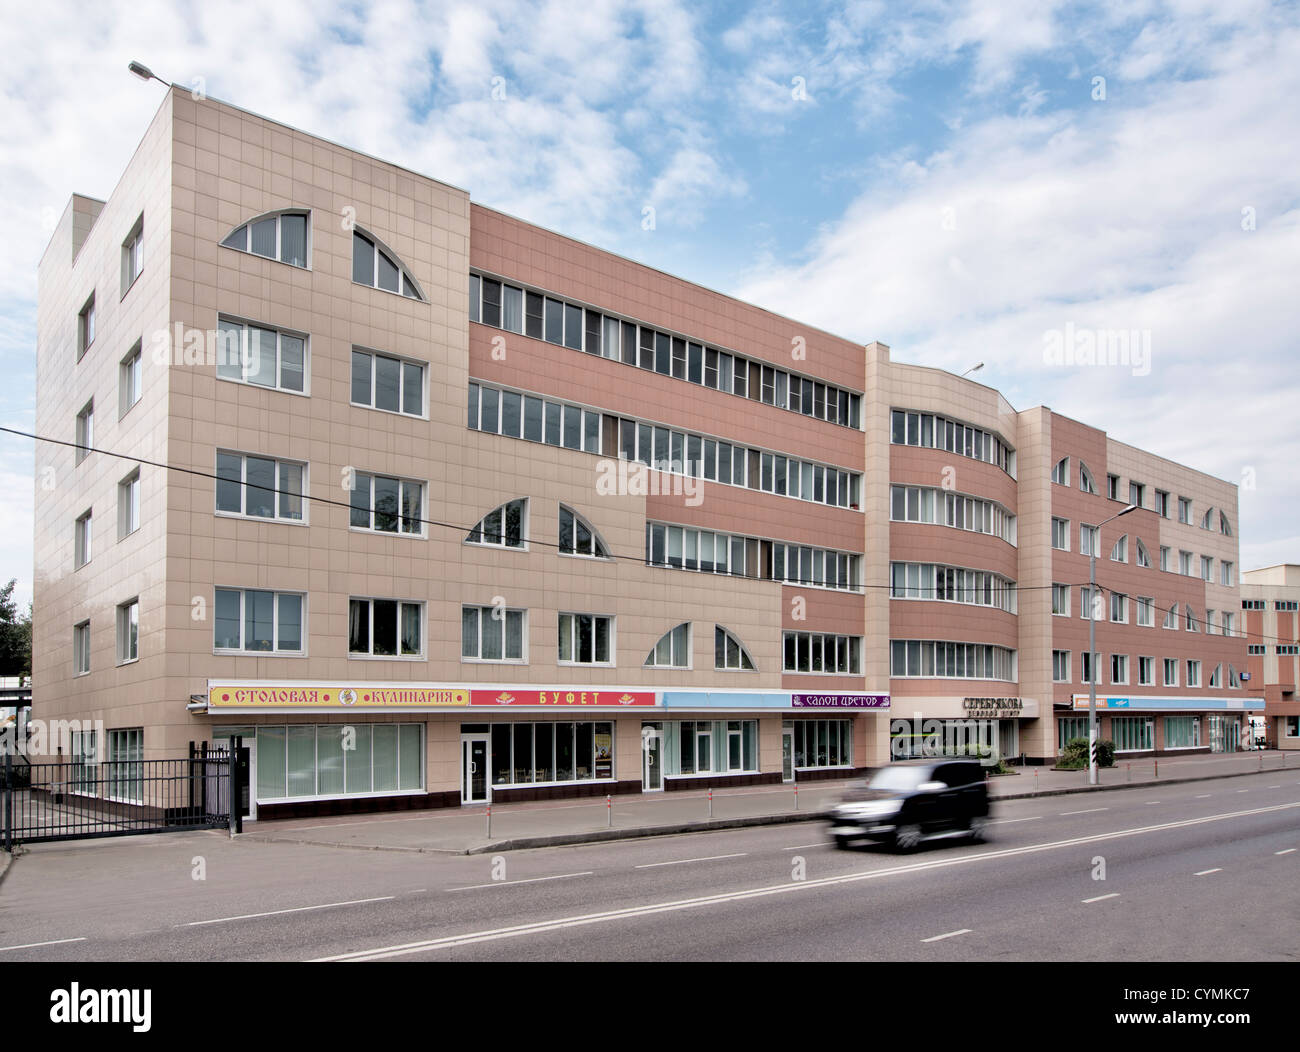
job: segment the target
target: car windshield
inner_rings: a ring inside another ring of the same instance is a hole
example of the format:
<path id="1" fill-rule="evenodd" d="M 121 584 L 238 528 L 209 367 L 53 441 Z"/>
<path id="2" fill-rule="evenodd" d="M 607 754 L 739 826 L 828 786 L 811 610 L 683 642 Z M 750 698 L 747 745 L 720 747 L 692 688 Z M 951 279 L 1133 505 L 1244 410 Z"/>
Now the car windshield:
<path id="1" fill-rule="evenodd" d="M 930 769 L 922 766 L 894 766 L 881 768 L 871 778 L 867 786 L 872 789 L 895 790 L 910 790 L 915 788 L 928 778 Z"/>

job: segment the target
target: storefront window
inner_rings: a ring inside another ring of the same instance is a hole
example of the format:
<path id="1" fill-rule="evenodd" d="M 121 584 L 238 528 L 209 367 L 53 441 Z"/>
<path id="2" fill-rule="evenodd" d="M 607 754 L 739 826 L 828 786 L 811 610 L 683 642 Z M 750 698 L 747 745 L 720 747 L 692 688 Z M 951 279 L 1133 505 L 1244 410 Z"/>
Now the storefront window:
<path id="1" fill-rule="evenodd" d="M 794 740 L 794 765 L 796 769 L 827 767 L 851 767 L 851 720 L 818 720 L 808 719 L 788 721 L 784 724 L 792 729 Z"/>
<path id="2" fill-rule="evenodd" d="M 715 773 L 752 773 L 758 771 L 757 720 L 732 720 L 728 721 L 670 721 L 663 724 L 665 776 L 700 775 Z"/>
<path id="3" fill-rule="evenodd" d="M 1111 735 L 1114 742 L 1116 752 L 1153 750 L 1154 746 L 1153 735 L 1153 720 L 1148 717 L 1113 717 L 1111 721 Z"/>
<path id="4" fill-rule="evenodd" d="M 612 724 L 608 722 L 526 723 L 498 723 L 492 725 L 490 767 L 493 787 L 505 787 L 543 783 L 551 784 L 612 778 Z"/>
<path id="5" fill-rule="evenodd" d="M 423 748 L 425 728 L 423 724 L 381 724 L 260 726 L 256 728 L 257 765 L 257 800 L 262 801 L 413 791 L 424 788 Z"/>
<path id="6" fill-rule="evenodd" d="M 1165 749 L 1195 748 L 1200 746 L 1200 718 L 1193 716 L 1171 716 L 1165 718 Z"/>

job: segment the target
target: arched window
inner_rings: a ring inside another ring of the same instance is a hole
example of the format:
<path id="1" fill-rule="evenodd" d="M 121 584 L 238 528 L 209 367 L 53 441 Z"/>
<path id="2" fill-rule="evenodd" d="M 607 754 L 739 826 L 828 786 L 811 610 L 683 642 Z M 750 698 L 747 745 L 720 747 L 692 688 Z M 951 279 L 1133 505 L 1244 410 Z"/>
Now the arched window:
<path id="1" fill-rule="evenodd" d="M 1184 606 L 1185 614 L 1185 629 L 1189 632 L 1196 633 L 1200 631 L 1200 626 L 1199 621 L 1193 608 L 1188 604 Z"/>
<path id="2" fill-rule="evenodd" d="M 356 229 L 353 240 L 353 281 L 360 284 L 396 293 L 413 299 L 422 300 L 426 299 L 404 264 L 400 263 L 395 254 L 372 235 Z"/>
<path id="3" fill-rule="evenodd" d="M 683 622 L 664 634 L 650 651 L 644 663 L 645 667 L 690 668 L 690 622 Z"/>
<path id="4" fill-rule="evenodd" d="M 1219 519 L 1220 531 L 1223 535 L 1231 537 L 1233 534 L 1231 525 L 1226 515 L 1220 510 Z"/>
<path id="5" fill-rule="evenodd" d="M 1079 468 L 1079 481 L 1080 489 L 1087 493 L 1095 495 L 1098 493 L 1093 476 L 1086 464 L 1080 461 Z"/>
<path id="6" fill-rule="evenodd" d="M 756 671 L 756 666 L 745 648 L 736 636 L 720 625 L 715 625 L 715 668 L 719 670 L 743 670 Z"/>
<path id="7" fill-rule="evenodd" d="M 1051 482 L 1064 485 L 1069 485 L 1069 457 L 1065 457 L 1056 463 L 1052 473 Z"/>
<path id="8" fill-rule="evenodd" d="M 307 269 L 308 257 L 309 212 L 303 211 L 283 210 L 262 215 L 237 227 L 221 242 L 222 246 Z"/>
<path id="9" fill-rule="evenodd" d="M 467 543 L 516 549 L 525 549 L 526 543 L 527 498 L 519 498 L 502 505 L 492 511 L 477 523 L 465 539 Z"/>
<path id="10" fill-rule="evenodd" d="M 1150 568 L 1151 564 L 1148 550 L 1139 537 L 1135 541 L 1135 560 L 1137 566 L 1142 567 Z"/>
<path id="11" fill-rule="evenodd" d="M 1206 511 L 1201 521 L 1200 525 L 1202 529 L 1208 530 L 1212 530 L 1212 517 L 1215 510 L 1211 505 Z"/>
<path id="12" fill-rule="evenodd" d="M 1207 686 L 1213 688 L 1217 688 L 1221 687 L 1221 678 L 1223 665 L 1219 662 L 1215 667 L 1208 681 Z"/>
<path id="13" fill-rule="evenodd" d="M 1110 557 L 1112 561 L 1123 562 L 1127 562 L 1128 542 L 1128 535 L 1121 535 L 1114 544 Z"/>
<path id="14" fill-rule="evenodd" d="M 1163 622 L 1163 627 L 1167 629 L 1178 629 L 1178 615 L 1179 603 L 1174 603 L 1167 612 Z"/>
<path id="15" fill-rule="evenodd" d="M 588 521 L 564 505 L 559 506 L 559 550 L 560 554 L 604 558 L 609 558 L 608 547 Z"/>

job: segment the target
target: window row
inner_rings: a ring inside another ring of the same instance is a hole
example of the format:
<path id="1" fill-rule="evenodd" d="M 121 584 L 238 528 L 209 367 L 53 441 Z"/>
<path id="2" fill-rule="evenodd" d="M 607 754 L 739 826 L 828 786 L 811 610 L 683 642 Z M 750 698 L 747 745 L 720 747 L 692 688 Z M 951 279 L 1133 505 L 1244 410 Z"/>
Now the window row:
<path id="1" fill-rule="evenodd" d="M 1225 685 L 1232 689 L 1240 689 L 1242 681 L 1234 665 L 1220 663 L 1216 664 L 1207 682 L 1202 683 L 1202 660 L 1196 659 L 1161 658 L 1161 686 L 1162 686 L 1221 689 Z M 1130 657 L 1124 654 L 1110 654 L 1109 659 L 1109 684 L 1114 685 L 1130 685 Z M 1094 667 L 1098 670 L 1096 683 L 1101 684 L 1102 654 L 1084 651 L 1080 653 L 1081 665 L 1079 683 L 1093 684 Z M 1053 681 L 1060 683 L 1072 683 L 1071 651 L 1053 650 Z M 1156 686 L 1156 657 L 1140 655 L 1137 659 L 1135 684 L 1141 686 Z M 1180 672 L 1185 672 L 1185 678 L 1180 685 Z"/>
<path id="2" fill-rule="evenodd" d="M 258 803 L 309 797 L 339 797 L 377 793 L 414 792 L 424 788 L 424 724 L 356 723 L 346 724 L 257 726 L 256 731 L 256 789 Z"/>
<path id="3" fill-rule="evenodd" d="M 1016 651 L 994 645 L 937 641 L 915 641 L 891 640 L 891 678 L 963 678 L 997 680 L 1011 682 L 1016 681 Z"/>
<path id="4" fill-rule="evenodd" d="M 841 719 L 803 719 L 785 721 L 784 728 L 791 730 L 793 737 L 793 761 L 795 769 L 812 769 L 853 766 L 852 733 L 852 721 Z"/>
<path id="5" fill-rule="evenodd" d="M 144 260 L 143 243 L 143 214 L 140 214 L 130 229 L 120 248 L 120 297 L 124 298 L 142 273 Z M 80 362 L 95 340 L 96 332 L 96 289 L 92 291 L 77 315 L 76 348 L 76 361 Z"/>
<path id="6" fill-rule="evenodd" d="M 605 721 L 578 721 L 574 722 L 496 722 L 480 726 L 489 736 L 489 768 L 492 786 L 502 788 L 516 786 L 605 780 L 613 777 L 613 723 Z"/>
<path id="7" fill-rule="evenodd" d="M 646 563 L 652 565 L 753 577 L 787 583 L 850 590 L 860 588 L 860 555 L 725 534 L 692 528 L 649 522 L 646 526 Z"/>
<path id="8" fill-rule="evenodd" d="M 754 773 L 758 772 L 758 720 L 740 720 L 694 721 L 666 721 L 662 724 L 663 740 L 663 772 L 665 776 L 693 776 L 713 774 Z"/>
<path id="9" fill-rule="evenodd" d="M 1016 544 L 1016 518 L 998 503 L 926 487 L 904 486 L 895 485 L 890 487 L 892 521 L 936 524 L 996 536 L 1012 545 Z"/>
<path id="10" fill-rule="evenodd" d="M 140 525 L 140 472 L 138 467 L 117 484 L 117 537 L 119 542 L 137 531 Z M 74 569 L 80 569 L 92 560 L 94 548 L 94 526 L 93 507 L 85 511 L 74 520 Z"/>
<path id="11" fill-rule="evenodd" d="M 729 393 L 852 428 L 860 426 L 861 395 L 693 341 L 483 275 L 470 274 L 470 320 Z"/>
<path id="12" fill-rule="evenodd" d="M 486 386 L 471 382 L 468 389 L 468 425 L 470 429 L 571 449 L 600 454 L 602 450 L 601 413 L 578 406 Z"/>
<path id="13" fill-rule="evenodd" d="M 788 632 L 783 632 L 783 671 L 791 673 L 816 673 L 857 676 L 862 674 L 862 637 L 806 632 Z"/>
<path id="14" fill-rule="evenodd" d="M 1013 614 L 1017 612 L 1016 583 L 992 572 L 939 565 L 895 562 L 891 564 L 890 598 L 935 600 L 961 603 L 997 608 Z"/>
<path id="15" fill-rule="evenodd" d="M 895 409 L 891 414 L 891 443 L 940 449 L 970 458 L 997 465 L 1008 474 L 1015 476 L 1015 453 L 996 434 L 935 414 Z"/>

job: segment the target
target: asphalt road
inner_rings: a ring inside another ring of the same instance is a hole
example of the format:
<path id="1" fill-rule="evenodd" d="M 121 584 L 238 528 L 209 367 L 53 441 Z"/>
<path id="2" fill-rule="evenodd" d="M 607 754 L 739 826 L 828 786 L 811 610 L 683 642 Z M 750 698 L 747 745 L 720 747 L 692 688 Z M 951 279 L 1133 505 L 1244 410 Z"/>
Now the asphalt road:
<path id="1" fill-rule="evenodd" d="M 1256 961 L 1300 959 L 1300 780 L 1295 771 L 1095 794 L 1044 797 L 998 803 L 990 844 L 942 841 L 902 857 L 877 848 L 838 851 L 820 822 L 491 855 L 445 856 L 236 841 L 216 832 L 37 847 L 16 861 L 0 890 L 0 961 L 177 960 L 947 960 Z"/>

